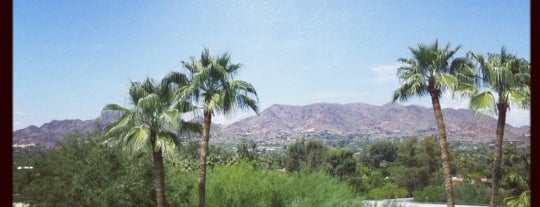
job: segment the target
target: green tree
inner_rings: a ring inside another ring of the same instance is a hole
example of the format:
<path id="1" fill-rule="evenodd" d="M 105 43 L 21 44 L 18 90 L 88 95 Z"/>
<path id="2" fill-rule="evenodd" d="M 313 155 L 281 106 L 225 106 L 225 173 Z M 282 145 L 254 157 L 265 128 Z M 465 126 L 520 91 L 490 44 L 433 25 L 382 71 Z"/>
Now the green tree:
<path id="1" fill-rule="evenodd" d="M 303 167 L 307 167 L 307 170 L 314 171 L 319 170 L 323 165 L 327 148 L 328 147 L 319 141 L 313 140 L 306 140 L 302 139 L 295 142 L 287 147 L 286 156 L 286 168 L 289 172 L 298 171 Z"/>
<path id="2" fill-rule="evenodd" d="M 397 148 L 395 144 L 389 141 L 378 141 L 369 146 L 368 153 L 364 158 L 363 156 L 363 161 L 369 165 L 373 169 L 379 169 L 385 165 L 382 163 L 391 163 L 395 161 L 397 157 Z"/>
<path id="3" fill-rule="evenodd" d="M 439 151 L 437 141 L 434 136 L 429 136 L 424 138 L 419 142 L 417 138 L 415 137 L 408 139 L 399 144 L 397 150 L 398 154 L 397 163 L 392 169 L 392 176 L 396 183 L 397 184 L 406 188 L 409 196 L 412 196 L 414 191 L 421 189 L 431 184 L 440 185 L 436 182 L 433 182 L 436 178 L 435 174 L 439 173 L 439 167 L 440 160 L 437 154 Z"/>
<path id="4" fill-rule="evenodd" d="M 33 206 L 155 206 L 156 204 L 152 194 L 153 190 L 146 187 L 153 184 L 152 169 L 150 159 L 142 159 L 138 157 L 151 158 L 145 153 L 140 153 L 135 156 L 129 156 L 113 147 L 106 146 L 101 144 L 101 134 L 96 133 L 68 135 L 55 149 L 47 149 L 31 152 L 31 160 L 24 160 L 25 166 L 34 166 L 29 170 L 18 170 L 17 174 L 22 173 L 27 174 L 24 180 L 14 179 L 14 186 L 22 197 L 21 202 L 27 203 Z"/>
<path id="5" fill-rule="evenodd" d="M 511 103 L 520 108 L 528 109 L 530 106 L 530 65 L 525 59 L 519 58 L 512 54 L 508 53 L 505 47 L 502 47 L 500 54 L 495 54 L 491 53 L 486 56 L 481 54 L 469 53 L 472 57 L 479 65 L 479 74 L 481 81 L 479 81 L 479 89 L 472 95 L 470 105 L 471 110 L 477 112 L 484 112 L 490 114 L 497 114 L 497 120 L 495 147 L 495 151 L 493 159 L 492 173 L 493 179 L 490 206 L 497 206 L 498 202 L 498 194 L 499 182 L 502 176 L 501 171 L 502 149 L 504 133 L 504 129 L 506 124 L 506 112 L 510 109 Z"/>
<path id="6" fill-rule="evenodd" d="M 241 160 L 246 159 L 250 161 L 256 160 L 258 157 L 256 150 L 257 146 L 255 142 L 251 141 L 243 140 L 241 142 L 237 144 L 236 149 L 237 147 L 237 151 L 236 151 L 240 159 Z"/>
<path id="7" fill-rule="evenodd" d="M 122 113 L 122 117 L 117 121 L 108 126 L 105 136 L 105 143 L 120 144 L 127 147 L 126 149 L 133 151 L 152 149 L 153 161 L 155 174 L 156 202 L 157 206 L 168 206 L 165 189 L 165 177 L 163 163 L 163 154 L 166 153 L 172 154 L 174 148 L 179 142 L 177 134 L 185 129 L 193 130 L 195 131 L 200 130 L 200 126 L 196 124 L 185 122 L 180 119 L 180 114 L 194 110 L 193 106 L 182 99 L 179 101 L 174 99 L 173 93 L 180 87 L 187 85 L 188 81 L 185 75 L 180 73 L 171 72 L 159 83 L 155 83 L 152 79 L 148 78 L 142 82 L 132 82 L 129 91 L 130 100 L 134 108 L 128 109 L 116 104 L 109 104 L 102 109 L 105 111 L 116 111 Z"/>
<path id="8" fill-rule="evenodd" d="M 452 178 L 450 164 L 450 159 L 448 149 L 448 144 L 443 116 L 439 100 L 442 94 L 448 89 L 457 89 L 462 78 L 475 73 L 469 67 L 468 58 L 456 58 L 451 60 L 456 52 L 460 49 L 461 45 L 452 50 L 449 43 L 444 47 L 440 48 L 437 40 L 432 44 L 418 44 L 417 48 L 409 48 L 413 56 L 412 58 L 399 58 L 398 60 L 406 65 L 399 68 L 397 74 L 401 82 L 401 86 L 393 93 L 393 102 L 400 101 L 405 101 L 414 96 L 421 96 L 430 95 L 438 129 L 441 149 L 442 165 L 448 206 L 454 206 L 454 193 L 451 178 Z"/>
<path id="9" fill-rule="evenodd" d="M 251 110 L 258 114 L 259 113 L 258 98 L 255 88 L 249 83 L 239 80 L 235 80 L 235 76 L 241 67 L 241 64 L 232 64 L 228 53 L 214 57 L 210 55 L 209 51 L 206 47 L 202 53 L 200 59 L 192 57 L 190 62 L 181 62 L 189 73 L 190 79 L 190 84 L 178 90 L 176 97 L 180 100 L 184 100 L 192 97 L 196 103 L 202 104 L 203 114 L 203 125 L 199 163 L 199 176 L 198 180 L 199 196 L 199 206 L 205 206 L 206 170 L 207 154 L 212 116 L 216 113 L 222 112 L 223 114 L 228 115 L 236 109 Z"/>
<path id="10" fill-rule="evenodd" d="M 524 199 L 530 197 L 530 189 L 529 185 L 530 181 L 530 153 L 528 149 L 511 146 L 503 146 L 503 154 L 502 161 L 501 165 L 502 175 L 499 186 L 500 192 L 504 199 L 499 199 L 499 202 L 503 201 L 506 203 L 513 201 L 510 203 L 515 203 L 515 205 L 524 203 Z"/>
<path id="11" fill-rule="evenodd" d="M 353 152 L 349 150 L 345 149 L 332 149 L 327 152 L 326 158 L 327 168 L 326 173 L 341 180 L 355 176 L 357 172 L 356 167 L 356 161 L 353 156 Z"/>

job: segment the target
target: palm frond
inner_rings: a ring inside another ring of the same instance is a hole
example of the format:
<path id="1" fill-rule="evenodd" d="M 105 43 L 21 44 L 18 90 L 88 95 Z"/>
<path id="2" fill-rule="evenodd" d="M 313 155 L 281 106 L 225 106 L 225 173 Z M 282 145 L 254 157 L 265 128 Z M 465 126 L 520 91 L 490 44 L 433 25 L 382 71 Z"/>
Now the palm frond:
<path id="1" fill-rule="evenodd" d="M 109 104 L 105 106 L 102 110 L 103 111 L 108 111 L 106 110 L 112 111 L 116 111 L 120 112 L 124 114 L 126 114 L 130 112 L 130 110 L 123 107 L 119 105 L 115 104 Z"/>
<path id="2" fill-rule="evenodd" d="M 437 73 L 434 77 L 435 77 L 435 86 L 434 88 L 441 90 L 449 89 L 454 90 L 458 85 L 458 81 L 456 77 L 452 75 L 448 74 L 441 73 Z"/>
<path id="3" fill-rule="evenodd" d="M 189 83 L 189 79 L 188 78 L 185 74 L 178 72 L 169 72 L 162 80 L 162 82 L 164 82 L 168 84 L 174 83 L 178 85 L 185 85 Z"/>
<path id="4" fill-rule="evenodd" d="M 235 64 L 231 63 L 231 55 L 227 52 L 215 57 L 210 55 L 208 48 L 204 48 L 199 59 L 192 58 L 190 62 L 183 62 L 183 64 L 190 72 L 190 86 L 182 87 L 176 92 L 175 97 L 178 100 L 188 100 L 185 98 L 190 97 L 197 102 L 201 101 L 204 110 L 208 112 L 220 111 L 226 114 L 231 111 L 237 108 L 244 109 L 246 107 L 254 109 L 258 112 L 258 107 L 254 107 L 258 104 L 258 97 L 255 88 L 250 84 L 244 81 L 234 80 L 234 77 L 242 66 L 240 63 Z M 240 101 L 249 98 L 254 100 L 240 102 Z M 247 105 L 239 106 L 236 104 L 249 104 Z"/>
<path id="5" fill-rule="evenodd" d="M 202 125 L 198 123 L 189 122 L 181 121 L 181 130 L 180 128 L 181 133 L 183 133 L 187 131 L 192 132 L 198 133 L 202 133 Z"/>
<path id="6" fill-rule="evenodd" d="M 525 109 L 529 109 L 530 107 L 530 91 L 522 90 L 512 90 L 508 92 L 513 103 L 515 104 L 520 108 Z"/>
<path id="7" fill-rule="evenodd" d="M 233 90 L 242 91 L 246 93 L 250 93 L 252 94 L 258 99 L 257 93 L 255 89 L 251 84 L 244 81 L 238 80 L 234 80 L 236 81 L 231 81 L 230 86 L 231 89 Z"/>
<path id="8" fill-rule="evenodd" d="M 471 112 L 475 114 L 480 112 L 483 113 L 490 115 L 494 115 L 496 114 L 496 110 L 497 108 L 495 104 L 496 103 L 494 95 L 489 91 L 483 91 L 472 96 L 469 108 Z"/>
<path id="9" fill-rule="evenodd" d="M 250 109 L 253 110 L 258 116 L 260 113 L 259 108 L 257 102 L 257 100 L 255 100 L 248 96 L 243 94 L 239 94 L 237 97 L 237 104 L 241 110 L 246 110 Z"/>
<path id="10" fill-rule="evenodd" d="M 484 87 L 489 88 L 500 97 L 499 101 L 503 104 L 510 106 L 509 101 L 521 108 L 526 108 L 530 107 L 530 95 L 524 89 L 530 85 L 530 66 L 527 61 L 508 53 L 505 47 L 502 47 L 499 54 L 488 53 L 487 56 L 480 54 L 471 53 L 470 56 L 478 63 L 480 74 L 479 72 L 479 77 L 482 81 Z"/>
<path id="11" fill-rule="evenodd" d="M 133 117 L 131 113 L 128 113 L 122 117 L 117 121 L 110 124 L 106 129 L 106 134 L 104 135 L 106 138 L 115 137 L 123 133 L 129 129 L 133 123 Z"/>
<path id="12" fill-rule="evenodd" d="M 462 97 L 469 97 L 478 92 L 478 88 L 476 84 L 466 83 L 459 83 L 457 88 L 456 89 L 452 91 L 452 97 L 453 97 L 457 94 L 459 94 L 461 98 Z"/>
<path id="13" fill-rule="evenodd" d="M 131 146 L 136 150 L 141 150 L 147 147 L 150 142 L 149 141 L 149 137 L 150 133 L 148 129 L 146 127 L 142 126 L 137 126 L 139 127 L 132 127 L 130 131 L 125 135 L 124 142 L 127 146 Z"/>
<path id="14" fill-rule="evenodd" d="M 219 111 L 220 109 L 219 107 L 221 104 L 222 97 L 221 94 L 217 93 L 212 93 L 214 94 L 203 94 L 205 95 L 204 104 L 204 110 L 210 112 Z"/>
<path id="15" fill-rule="evenodd" d="M 192 112 L 198 109 L 198 107 L 191 102 L 185 101 L 181 101 L 174 107 L 181 113 L 187 113 Z"/>
<path id="16" fill-rule="evenodd" d="M 173 110 L 165 110 L 162 112 L 160 116 L 161 122 L 162 123 L 172 127 L 178 127 L 179 123 L 179 111 L 175 109 L 171 109 Z"/>
<path id="17" fill-rule="evenodd" d="M 141 109 L 144 111 L 150 111 L 159 107 L 160 107 L 160 97 L 156 94 L 150 94 L 146 96 L 139 99 L 137 103 L 137 108 Z"/>
<path id="18" fill-rule="evenodd" d="M 161 149 L 165 153 L 170 155 L 173 154 L 174 150 L 176 146 L 180 145 L 178 138 L 176 134 L 172 132 L 164 130 L 161 130 L 157 135 L 156 144 L 154 150 L 156 152 Z"/>

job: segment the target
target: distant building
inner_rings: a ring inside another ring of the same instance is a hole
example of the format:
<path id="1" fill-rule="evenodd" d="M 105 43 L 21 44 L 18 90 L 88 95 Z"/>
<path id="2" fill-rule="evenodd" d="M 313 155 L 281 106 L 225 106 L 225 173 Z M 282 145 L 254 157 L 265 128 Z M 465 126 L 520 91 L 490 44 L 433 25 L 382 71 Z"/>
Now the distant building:
<path id="1" fill-rule="evenodd" d="M 492 180 L 487 178 L 482 178 L 479 180 L 470 180 L 470 184 L 474 184 L 472 185 L 479 184 L 488 184 L 492 183 Z M 457 185 L 462 184 L 465 180 L 463 178 L 459 177 L 452 177 L 452 183 L 453 185 Z"/>

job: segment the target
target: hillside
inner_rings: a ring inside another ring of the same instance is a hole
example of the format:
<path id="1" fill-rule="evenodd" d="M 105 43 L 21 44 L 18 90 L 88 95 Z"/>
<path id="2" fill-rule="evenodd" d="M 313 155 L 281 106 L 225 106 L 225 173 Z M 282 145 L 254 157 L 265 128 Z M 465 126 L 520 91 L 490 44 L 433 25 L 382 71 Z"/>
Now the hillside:
<path id="1" fill-rule="evenodd" d="M 88 120 L 73 119 L 67 120 L 54 120 L 39 127 L 32 125 L 26 128 L 18 130 L 13 132 L 13 144 L 17 146 L 22 145 L 22 146 L 29 145 L 41 145 L 47 147 L 51 147 L 55 146 L 57 142 L 61 140 L 66 136 L 70 134 L 77 133 L 91 132 L 97 129 L 104 129 L 106 126 L 119 118 L 119 114 L 115 114 L 114 112 L 106 112 L 96 119 Z"/>
<path id="2" fill-rule="evenodd" d="M 212 143 L 236 143 L 242 139 L 249 139 L 261 144 L 285 144 L 299 138 L 315 138 L 339 136 L 358 141 L 367 140 L 406 138 L 412 136 L 417 136 L 421 137 L 437 133 L 435 120 L 432 109 L 417 105 L 405 106 L 389 103 L 382 106 L 378 106 L 361 103 L 341 104 L 318 103 L 304 106 L 274 105 L 262 111 L 260 115 L 246 118 L 226 126 L 216 125 L 212 127 Z M 13 132 L 13 143 L 18 145 L 33 144 L 39 144 L 50 147 L 70 133 L 86 132 L 101 128 L 115 119 L 118 115 L 106 113 L 96 119 L 84 121 L 80 120 L 72 120 L 54 121 L 47 123 L 40 127 L 32 126 Z M 473 116 L 465 109 L 443 109 L 446 127 L 449 141 L 464 141 L 480 143 L 487 143 L 494 140 L 496 123 L 496 119 L 486 116 Z M 505 132 L 505 140 L 522 142 L 526 144 L 530 143 L 529 138 L 522 135 L 530 133 L 530 126 L 517 128 L 507 125 Z"/>
<path id="3" fill-rule="evenodd" d="M 250 139 L 262 142 L 286 142 L 301 137 L 320 137 L 328 134 L 349 137 L 355 140 L 368 139 L 372 140 L 394 138 L 404 138 L 412 136 L 425 136 L 437 133 L 436 122 L 432 109 L 417 105 L 405 106 L 389 103 L 382 106 L 378 106 L 361 103 L 341 104 L 318 103 L 304 106 L 274 105 L 263 111 L 260 115 L 247 118 L 234 123 L 223 128 L 223 141 L 219 138 L 213 139 L 217 142 L 225 142 L 232 139 Z M 449 141 L 466 141 L 484 143 L 494 140 L 496 124 L 496 119 L 488 116 L 474 116 L 464 109 L 442 109 Z M 517 128 L 507 125 L 505 131 L 505 141 L 522 141 L 527 143 L 528 138 L 524 137 L 523 134 L 529 134 L 530 130 L 529 126 Z"/>

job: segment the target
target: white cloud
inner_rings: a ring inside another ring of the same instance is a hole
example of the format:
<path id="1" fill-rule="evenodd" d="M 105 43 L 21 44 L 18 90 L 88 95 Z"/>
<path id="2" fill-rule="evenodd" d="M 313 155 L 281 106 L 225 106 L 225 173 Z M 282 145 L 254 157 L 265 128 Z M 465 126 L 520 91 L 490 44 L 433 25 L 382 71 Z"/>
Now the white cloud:
<path id="1" fill-rule="evenodd" d="M 375 66 L 369 69 L 375 73 L 376 77 L 374 79 L 377 84 L 383 84 L 391 82 L 398 82 L 398 80 L 396 76 L 397 69 L 403 65 L 402 63 L 396 62 L 396 63 L 384 65 Z"/>

